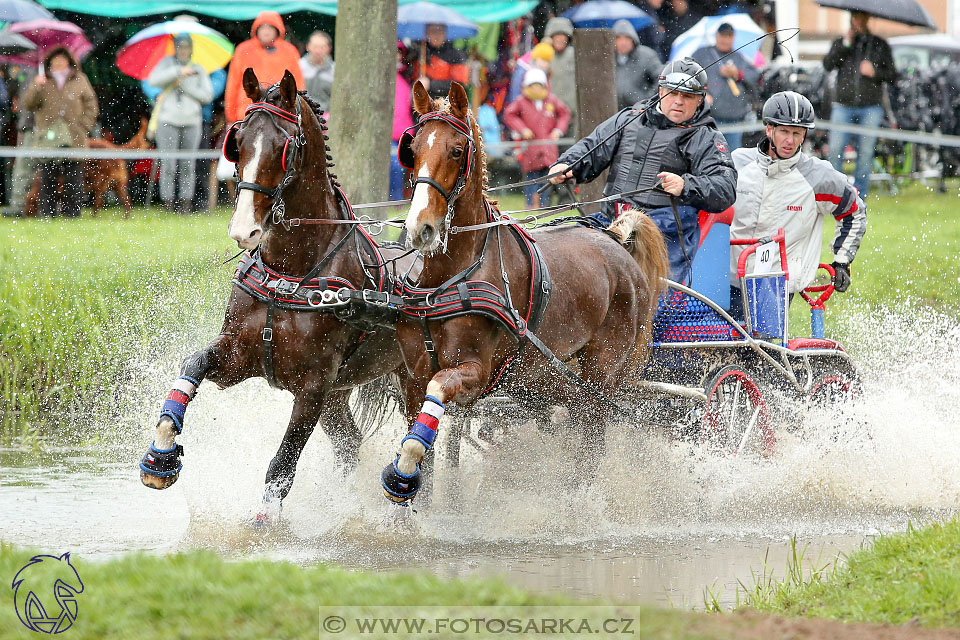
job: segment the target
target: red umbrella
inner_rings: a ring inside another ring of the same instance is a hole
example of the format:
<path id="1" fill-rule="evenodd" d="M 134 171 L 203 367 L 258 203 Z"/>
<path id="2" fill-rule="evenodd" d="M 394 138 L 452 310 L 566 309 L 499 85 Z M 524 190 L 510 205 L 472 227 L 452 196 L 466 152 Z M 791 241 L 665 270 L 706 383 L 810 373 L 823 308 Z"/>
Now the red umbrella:
<path id="1" fill-rule="evenodd" d="M 80 27 L 70 22 L 43 19 L 16 23 L 9 26 L 8 31 L 22 35 L 32 42 L 37 45 L 37 50 L 5 58 L 7 62 L 26 65 L 30 64 L 35 65 L 39 64 L 50 49 L 59 46 L 65 46 L 79 62 L 83 60 L 93 48 Z"/>

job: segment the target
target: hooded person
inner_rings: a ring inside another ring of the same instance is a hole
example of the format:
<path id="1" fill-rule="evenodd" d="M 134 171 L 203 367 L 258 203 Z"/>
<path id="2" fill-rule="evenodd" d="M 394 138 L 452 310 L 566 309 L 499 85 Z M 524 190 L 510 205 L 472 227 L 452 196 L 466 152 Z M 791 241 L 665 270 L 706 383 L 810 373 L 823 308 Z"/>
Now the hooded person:
<path id="1" fill-rule="evenodd" d="M 525 74 L 523 83 L 522 96 L 513 102 L 504 110 L 503 119 L 505 124 L 520 138 L 526 141 L 558 140 L 564 133 L 570 122 L 570 112 L 563 102 L 548 90 L 546 73 L 540 68 L 531 68 Z M 547 168 L 556 161 L 558 156 L 558 147 L 554 144 L 537 144 L 526 147 L 519 158 L 525 181 L 544 176 Z M 534 184 L 524 188 L 527 205 L 536 207 L 540 205 L 537 191 L 540 185 Z"/>
<path id="2" fill-rule="evenodd" d="M 519 58 L 511 77 L 510 89 L 507 98 L 508 103 L 512 102 L 522 95 L 523 80 L 527 71 L 532 68 L 539 68 L 547 74 L 549 80 L 552 76 L 552 65 L 555 55 L 553 46 L 546 42 L 540 42 L 527 53 Z"/>
<path id="3" fill-rule="evenodd" d="M 571 43 L 574 31 L 573 23 L 568 19 L 563 17 L 553 17 L 546 24 L 544 36 L 544 42 L 550 43 L 554 50 L 554 57 L 551 66 L 551 92 L 570 109 L 572 122 L 575 130 L 577 107 L 575 55 L 574 47 Z"/>
<path id="4" fill-rule="evenodd" d="M 251 38 L 237 45 L 229 66 L 227 82 L 224 98 L 225 104 L 225 119 L 228 125 L 243 119 L 246 108 L 251 102 L 244 92 L 242 85 L 242 77 L 248 67 L 253 68 L 262 86 L 269 86 L 281 80 L 285 71 L 289 70 L 294 76 L 298 90 L 306 88 L 300 65 L 300 54 L 295 46 L 284 40 L 285 29 L 281 16 L 276 11 L 262 11 L 253 22 L 251 29 Z"/>
<path id="5" fill-rule="evenodd" d="M 658 75 L 658 94 L 615 114 L 561 155 L 557 164 L 550 168 L 552 183 L 559 184 L 568 179 L 589 183 L 609 168 L 603 195 L 611 196 L 637 190 L 643 190 L 603 204 L 600 213 L 591 216 L 598 226 L 606 227 L 624 211 L 631 208 L 644 210 L 661 231 L 667 246 L 672 279 L 681 283 L 689 275 L 695 253 L 699 245 L 698 211 L 721 212 L 733 205 L 736 197 L 737 174 L 723 138 L 706 105 L 707 76 L 702 67 L 690 58 L 668 63 Z"/>
<path id="6" fill-rule="evenodd" d="M 656 92 L 657 79 L 663 63 L 654 50 L 641 44 L 636 30 L 625 18 L 615 22 L 613 29 L 615 37 L 616 57 L 615 79 L 618 105 L 618 109 L 623 109 L 631 106 L 637 102 L 648 98 Z"/>

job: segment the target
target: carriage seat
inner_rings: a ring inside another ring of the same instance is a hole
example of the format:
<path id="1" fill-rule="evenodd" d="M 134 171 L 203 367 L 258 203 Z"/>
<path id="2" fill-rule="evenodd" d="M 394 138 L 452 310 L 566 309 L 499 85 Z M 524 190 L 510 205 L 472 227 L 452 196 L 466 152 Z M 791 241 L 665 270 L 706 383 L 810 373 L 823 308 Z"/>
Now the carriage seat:
<path id="1" fill-rule="evenodd" d="M 700 233 L 699 248 L 693 259 L 692 272 L 689 286 L 724 309 L 728 309 L 730 304 L 729 266 L 730 262 L 730 228 L 733 218 L 733 206 L 719 213 L 699 211 L 698 222 Z"/>

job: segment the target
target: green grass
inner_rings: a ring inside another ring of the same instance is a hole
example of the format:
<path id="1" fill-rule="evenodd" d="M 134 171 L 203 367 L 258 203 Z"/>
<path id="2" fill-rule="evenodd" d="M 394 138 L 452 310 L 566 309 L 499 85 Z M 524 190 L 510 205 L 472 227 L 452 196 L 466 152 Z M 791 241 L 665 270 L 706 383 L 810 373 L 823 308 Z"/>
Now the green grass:
<path id="1" fill-rule="evenodd" d="M 0 390 L 0 438 L 27 438 L 42 433 L 64 413 L 75 409 L 109 411 L 114 394 L 126 381 L 130 363 L 125 356 L 162 345 L 166 332 L 182 330 L 212 299 L 225 296 L 232 268 L 218 266 L 233 243 L 226 237 L 227 212 L 203 216 L 173 216 L 155 211 L 136 210 L 134 219 L 123 220 L 116 209 L 96 218 L 0 219 Z"/>
<path id="2" fill-rule="evenodd" d="M 533 595 L 494 579 L 446 581 L 424 572 L 384 573 L 355 572 L 326 564 L 304 568 L 289 563 L 264 560 L 227 561 L 212 553 L 198 551 L 161 557 L 138 553 L 102 562 L 89 562 L 74 557 L 70 559 L 85 586 L 78 598 L 78 618 L 64 638 L 166 638 L 215 639 L 318 638 L 319 606 L 404 606 L 561 606 L 568 616 L 578 615 L 573 606 L 579 604 L 565 596 Z M 637 637 L 680 638 L 694 637 L 682 631 L 699 617 L 652 607 L 629 607 L 636 619 Z M 10 581 L 36 552 L 0 543 L 0 576 Z M 0 609 L 0 638 L 36 638 L 16 617 L 11 591 Z"/>
<path id="3" fill-rule="evenodd" d="M 921 528 L 910 527 L 905 533 L 886 535 L 875 540 L 869 547 L 851 554 L 844 563 L 832 568 L 809 566 L 805 572 L 803 556 L 795 555 L 783 582 L 772 579 L 766 568 L 759 577 L 755 575 L 752 583 L 743 587 L 745 606 L 759 611 L 789 616 L 820 617 L 852 622 L 867 622 L 900 625 L 908 622 L 930 627 L 960 627 L 960 517 Z"/>
<path id="4" fill-rule="evenodd" d="M 229 212 L 224 209 L 203 216 L 175 216 L 155 210 L 137 210 L 133 219 L 124 221 L 116 208 L 92 220 L 86 211 L 81 219 L 0 219 L 0 436 L 0 441 L 25 440 L 55 433 L 60 415 L 109 414 L 118 392 L 132 377 L 132 355 L 142 358 L 157 354 L 173 332 L 186 332 L 205 312 L 209 316 L 226 299 L 233 267 L 218 264 L 233 251 L 234 243 L 225 235 Z M 954 311 L 960 308 L 960 200 L 955 189 L 943 196 L 916 184 L 895 196 L 872 196 L 868 206 L 869 228 L 853 270 L 853 284 L 848 294 L 835 294 L 828 305 L 828 323 L 857 305 L 897 307 L 905 300 Z M 803 335 L 809 330 L 809 311 L 799 302 L 792 307 L 792 334 Z M 522 208 L 523 196 L 512 194 L 500 198 L 504 210 Z M 824 260 L 833 234 L 832 221 L 826 221 Z"/>

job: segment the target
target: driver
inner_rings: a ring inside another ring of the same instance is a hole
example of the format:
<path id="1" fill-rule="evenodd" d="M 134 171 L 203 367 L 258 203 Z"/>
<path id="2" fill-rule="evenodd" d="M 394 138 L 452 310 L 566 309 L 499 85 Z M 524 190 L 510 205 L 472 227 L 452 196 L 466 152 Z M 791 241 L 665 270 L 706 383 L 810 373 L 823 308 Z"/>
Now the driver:
<path id="1" fill-rule="evenodd" d="M 686 279 L 699 242 L 698 211 L 722 212 L 734 203 L 737 175 L 727 150 L 725 140 L 710 114 L 705 100 L 707 77 L 702 67 L 691 58 L 666 63 L 658 79 L 658 95 L 638 102 L 600 124 L 594 131 L 567 150 L 549 172 L 563 172 L 550 180 L 557 185 L 573 177 L 579 182 L 590 182 L 609 167 L 609 173 L 603 191 L 605 196 L 654 186 L 660 183 L 659 188 L 627 197 L 621 201 L 604 203 L 600 212 L 590 217 L 606 227 L 627 208 L 643 209 L 660 229 L 668 250 L 672 279 L 681 282 Z M 591 153 L 587 152 L 607 137 L 612 136 Z M 573 163 L 586 155 L 580 163 Z"/>
<path id="2" fill-rule="evenodd" d="M 780 227 L 784 229 L 789 271 L 789 292 L 793 295 L 813 283 L 820 260 L 824 219 L 829 215 L 836 220 L 836 231 L 832 245 L 835 291 L 846 292 L 851 280 L 850 266 L 857 252 L 866 228 L 866 206 L 844 174 L 835 170 L 829 162 L 806 155 L 800 151 L 808 131 L 814 128 L 814 110 L 808 98 L 791 90 L 773 94 L 761 109 L 766 136 L 757 147 L 736 149 L 732 155 L 738 174 L 736 200 L 730 233 L 731 239 L 757 238 L 774 235 Z M 737 277 L 737 261 L 743 246 L 733 246 L 730 254 L 731 302 L 736 309 L 740 293 Z M 747 263 L 747 273 L 752 272 L 755 256 L 751 255 Z M 780 265 L 777 254 L 775 267 Z"/>

